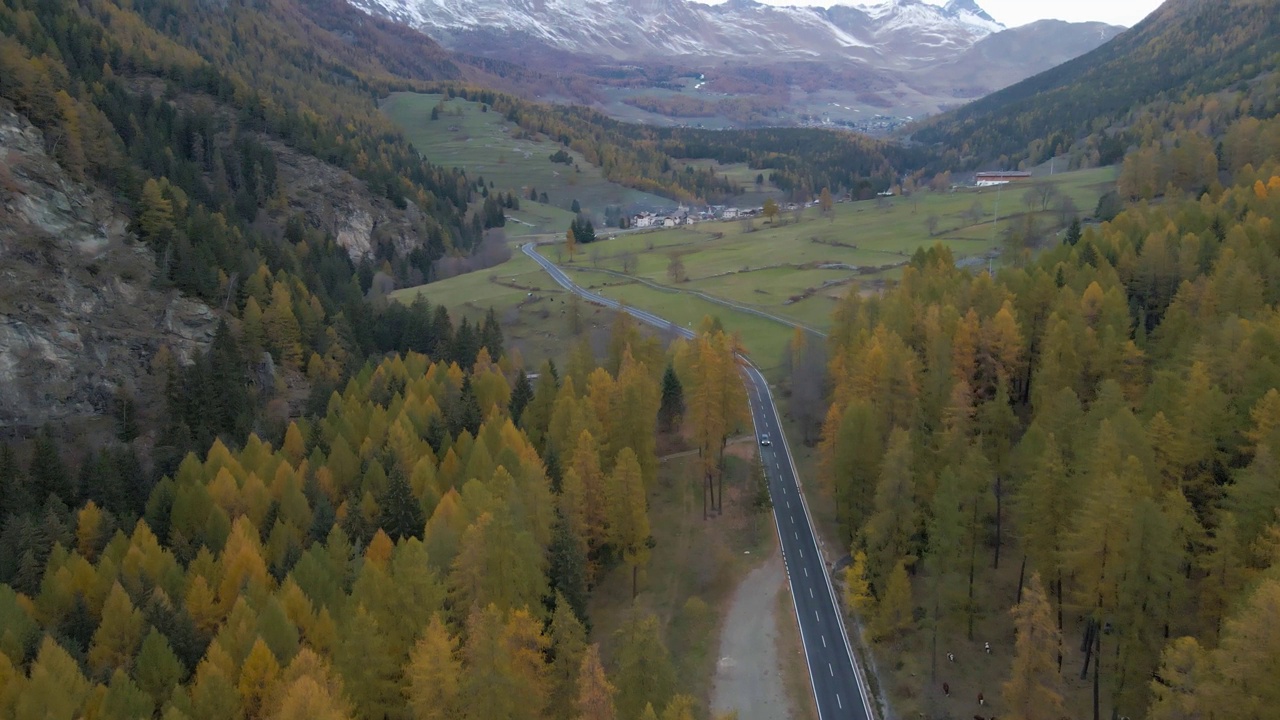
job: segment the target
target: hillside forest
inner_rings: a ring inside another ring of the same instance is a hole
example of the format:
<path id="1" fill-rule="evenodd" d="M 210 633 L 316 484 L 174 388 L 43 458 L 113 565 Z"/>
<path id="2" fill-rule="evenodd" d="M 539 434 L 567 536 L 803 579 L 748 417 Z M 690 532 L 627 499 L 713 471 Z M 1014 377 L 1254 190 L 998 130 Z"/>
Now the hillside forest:
<path id="1" fill-rule="evenodd" d="M 1025 255 L 993 276 L 959 270 L 945 247 L 919 251 L 898 286 L 880 296 L 850 293 L 837 309 L 829 348 L 831 400 L 820 440 L 821 476 L 855 560 L 847 574 L 846 597 L 883 660 L 896 669 L 890 695 L 908 710 L 938 717 L 956 683 L 949 648 L 996 646 L 1007 669 L 1002 687 L 984 688 L 1000 717 L 1053 720 L 1065 717 L 1268 718 L 1280 707 L 1278 612 L 1280 608 L 1280 343 L 1280 159 L 1280 120 L 1245 116 L 1221 129 L 1222 164 L 1209 137 L 1188 130 L 1163 136 L 1126 157 L 1119 191 L 1130 203 L 1114 220 L 1070 234 L 1035 258 Z M 1184 176 L 1189 152 L 1202 170 Z M 983 688 L 962 688 L 969 699 Z"/>
<path id="2" fill-rule="evenodd" d="M 695 340 L 664 345 L 619 316 L 603 349 L 584 344 L 534 371 L 505 347 L 498 317 L 456 322 L 441 304 L 387 302 L 387 292 L 505 249 L 495 227 L 519 192 L 433 164 L 377 108 L 390 92 L 438 92 L 475 101 L 579 154 L 612 181 L 681 200 L 729 198 L 730 180 L 678 161 L 697 157 L 749 165 L 798 198 L 828 189 L 866 198 L 899 182 L 981 165 L 1029 166 L 1067 152 L 1075 165 L 1118 162 L 1123 170 L 1106 212 L 1037 254 L 1015 252 L 995 275 L 958 268 L 946 248 L 922 249 L 885 293 L 851 290 L 834 312 L 817 442 L 818 480 L 852 560 L 842 586 L 848 610 L 861 620 L 897 714 L 949 714 L 948 648 L 998 646 L 1001 682 L 985 691 L 1000 718 L 1273 719 L 1280 704 L 1280 313 L 1280 140 L 1274 60 L 1277 17 L 1270 2 L 1177 0 L 1117 47 L 976 104 L 900 146 L 810 129 L 729 132 L 631 127 L 582 108 L 547 107 L 482 87 L 492 66 L 464 66 L 424 37 L 331 0 L 6 0 L 0 7 L 0 98 L 37 127 L 48 152 L 75 182 L 105 190 L 157 271 L 149 289 L 199 300 L 218 324 L 209 344 L 189 358 L 159 351 L 144 378 L 112 399 L 107 440 L 48 428 L 0 445 L 0 718 L 581 720 L 699 720 L 709 715 L 687 688 L 655 616 L 632 612 L 602 653 L 587 608 L 595 583 L 612 570 L 629 571 L 633 593 L 644 587 L 660 432 L 698 450 L 704 515 L 722 501 L 725 441 L 748 422 L 733 336 L 709 318 Z M 386 211 L 367 252 L 346 247 L 281 178 L 297 158 L 358 180 L 363 200 Z"/>
<path id="3" fill-rule="evenodd" d="M 534 383 L 497 346 L 498 360 L 482 345 L 465 365 L 411 352 L 364 365 L 315 417 L 289 423 L 277 445 L 250 433 L 237 443 L 214 439 L 205 452 L 186 454 L 173 472 L 150 484 L 127 445 L 87 459 L 77 472 L 62 462 L 53 439 L 40 437 L 26 458 L 0 445 L 0 502 L 6 518 L 0 550 L 0 718 L 70 717 L 228 720 L 243 718 L 655 718 L 685 720 L 707 717 L 676 673 L 655 617 L 635 611 L 619 630 L 607 670 L 588 634 L 587 597 L 595 581 L 614 566 L 630 567 L 634 593 L 651 548 L 646 494 L 657 483 L 657 419 L 678 430 L 684 391 L 702 412 L 690 414 L 687 431 L 708 459 L 704 501 L 717 502 L 715 479 L 724 441 L 746 414 L 731 340 L 709 322 L 701 338 L 665 349 L 619 314 L 603 364 L 581 347 L 562 375 L 549 363 Z M 238 341 L 225 335 L 218 352 L 234 353 Z"/>

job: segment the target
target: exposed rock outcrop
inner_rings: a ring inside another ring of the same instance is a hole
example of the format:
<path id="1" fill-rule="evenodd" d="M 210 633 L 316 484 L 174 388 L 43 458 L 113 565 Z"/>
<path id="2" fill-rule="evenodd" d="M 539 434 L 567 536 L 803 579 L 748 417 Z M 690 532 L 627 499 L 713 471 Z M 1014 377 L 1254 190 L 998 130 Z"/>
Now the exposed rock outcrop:
<path id="1" fill-rule="evenodd" d="M 106 192 L 73 180 L 45 151 L 42 133 L 7 103 L 0 100 L 0 427 L 30 428 L 52 422 L 108 412 L 117 388 L 137 389 L 158 349 L 166 345 L 180 362 L 187 362 L 212 339 L 218 316 L 206 305 L 154 287 L 155 265 L 153 254 L 129 234 L 126 219 Z"/>
<path id="2" fill-rule="evenodd" d="M 288 205 L 288 214 L 301 213 L 310 226 L 330 233 L 354 261 L 374 256 L 374 248 L 382 242 L 394 246 L 397 255 L 404 256 L 424 242 L 426 216 L 410 201 L 404 209 L 397 208 L 389 199 L 371 194 L 367 184 L 344 170 L 312 156 L 301 153 L 284 143 L 264 136 L 258 138 L 275 152 L 280 185 L 283 189 Z M 288 216 L 268 210 L 268 214 L 281 222 Z"/>

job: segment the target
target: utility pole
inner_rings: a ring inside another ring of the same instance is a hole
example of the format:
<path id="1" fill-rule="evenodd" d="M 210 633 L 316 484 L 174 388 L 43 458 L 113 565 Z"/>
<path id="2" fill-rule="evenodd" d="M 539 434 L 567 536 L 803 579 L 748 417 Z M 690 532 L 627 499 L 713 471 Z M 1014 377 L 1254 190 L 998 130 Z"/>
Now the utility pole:
<path id="1" fill-rule="evenodd" d="M 995 203 L 995 215 L 992 228 L 992 241 L 994 244 L 996 237 L 996 226 L 998 225 L 999 211 L 999 202 L 1003 183 L 998 185 L 997 186 L 997 197 Z"/>

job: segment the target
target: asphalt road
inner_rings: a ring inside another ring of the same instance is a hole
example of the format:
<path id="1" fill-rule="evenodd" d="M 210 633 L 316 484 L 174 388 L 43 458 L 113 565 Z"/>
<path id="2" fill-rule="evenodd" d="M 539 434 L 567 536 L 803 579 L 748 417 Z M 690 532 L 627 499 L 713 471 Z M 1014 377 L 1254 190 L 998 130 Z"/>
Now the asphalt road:
<path id="1" fill-rule="evenodd" d="M 873 717 L 867 692 L 849 644 L 842 616 L 837 604 L 828 569 L 821 552 L 807 505 L 798 485 L 798 476 L 767 381 L 755 366 L 747 361 L 743 372 L 757 437 L 767 434 L 771 440 L 770 446 L 761 446 L 761 461 L 768 477 L 775 519 L 807 660 L 810 679 L 821 720 L 851 719 L 869 720 Z M 590 301 L 615 309 L 621 309 L 642 321 L 661 329 L 673 329 L 683 337 L 692 338 L 693 333 L 653 314 L 628 306 L 578 286 L 556 265 L 539 254 L 533 242 L 522 246 L 523 252 L 541 265 L 560 286 Z"/>

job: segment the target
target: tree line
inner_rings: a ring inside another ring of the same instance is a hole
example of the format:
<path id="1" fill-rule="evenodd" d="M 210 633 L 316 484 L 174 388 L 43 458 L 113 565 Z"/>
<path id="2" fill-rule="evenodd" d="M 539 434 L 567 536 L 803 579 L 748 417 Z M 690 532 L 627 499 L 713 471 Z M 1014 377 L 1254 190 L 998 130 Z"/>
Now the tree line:
<path id="1" fill-rule="evenodd" d="M 166 437 L 180 429 L 203 448 L 182 455 L 158 477 L 147 472 L 128 442 L 68 465 L 52 435 L 41 435 L 26 450 L 0 444 L 0 718 L 86 714 L 106 718 L 651 718 L 693 720 L 707 715 L 682 688 L 655 617 L 635 612 L 623 623 L 609 658 L 588 642 L 590 589 L 611 567 L 627 567 L 638 590 L 652 545 L 647 498 L 657 481 L 656 433 L 680 429 L 687 386 L 692 400 L 732 414 L 691 420 L 713 466 L 746 406 L 728 338 L 708 319 L 705 338 L 666 350 L 620 313 L 602 360 L 581 343 L 562 372 L 547 362 L 534 382 L 506 353 L 493 315 L 474 330 L 420 301 L 400 310 L 398 328 L 386 328 L 389 357 L 355 368 L 307 416 L 281 426 L 275 443 L 262 440 L 246 403 L 243 349 L 263 340 L 222 325 L 208 354 L 175 377 Z"/>
<path id="2" fill-rule="evenodd" d="M 1109 223 L 1088 227 L 1026 265 L 975 275 L 957 268 L 950 252 L 941 246 L 917 252 L 897 287 L 882 296 L 849 295 L 837 308 L 829 348 L 830 405 L 820 433 L 821 476 L 834 502 L 841 532 L 856 559 L 845 589 L 882 653 L 916 652 L 931 686 L 919 701 L 926 709 L 944 703 L 938 658 L 947 649 L 980 641 L 1015 649 L 1003 715 L 1054 720 L 1081 709 L 1063 702 L 1071 673 L 1092 684 L 1092 714 L 1167 719 L 1212 716 L 1252 717 L 1276 697 L 1267 676 L 1277 659 L 1273 615 L 1280 581 L 1280 488 L 1274 468 L 1280 380 L 1275 307 L 1280 295 L 1270 279 L 1280 264 L 1272 226 L 1280 210 L 1280 151 L 1273 145 L 1250 145 L 1219 183 L 1216 160 L 1206 189 L 1170 183 L 1161 204 L 1133 203 Z M 1204 144 L 1153 144 L 1156 165 L 1175 167 Z M 1245 117 L 1225 134 L 1265 138 L 1276 126 Z M 1017 567 L 1018 583 L 1005 595 L 998 578 Z"/>

